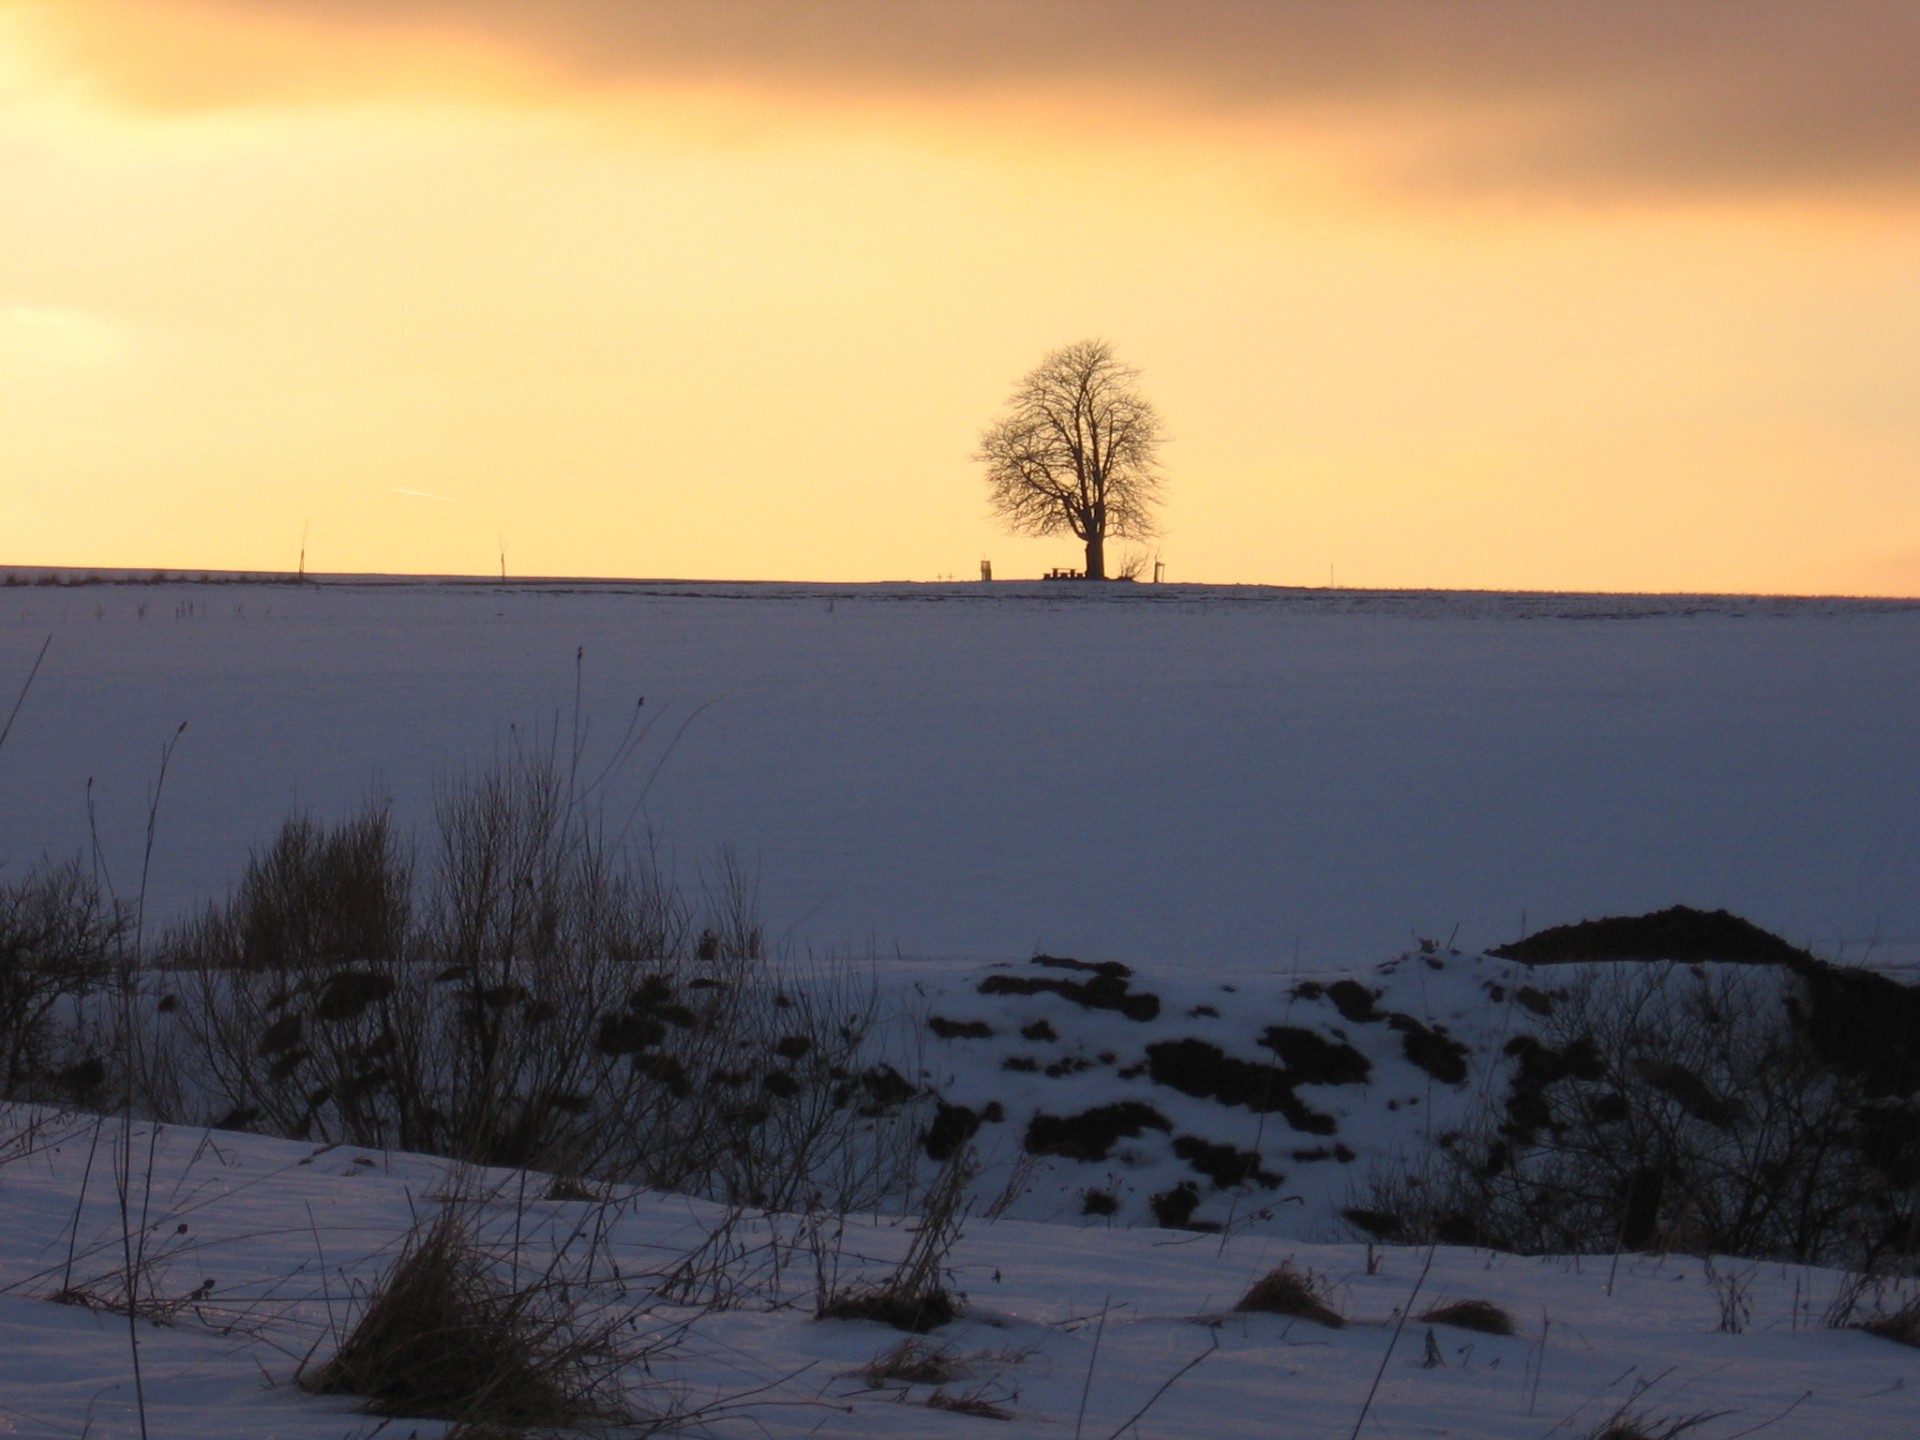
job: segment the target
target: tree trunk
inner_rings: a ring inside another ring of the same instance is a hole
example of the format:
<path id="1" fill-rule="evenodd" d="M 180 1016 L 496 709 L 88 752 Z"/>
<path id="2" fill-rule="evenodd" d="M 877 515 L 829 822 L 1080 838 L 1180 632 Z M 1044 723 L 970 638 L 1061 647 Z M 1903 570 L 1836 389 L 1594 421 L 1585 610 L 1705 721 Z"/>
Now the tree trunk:
<path id="1" fill-rule="evenodd" d="M 1097 532 L 1086 538 L 1086 551 L 1085 575 L 1087 579 L 1104 580 L 1104 536 Z"/>

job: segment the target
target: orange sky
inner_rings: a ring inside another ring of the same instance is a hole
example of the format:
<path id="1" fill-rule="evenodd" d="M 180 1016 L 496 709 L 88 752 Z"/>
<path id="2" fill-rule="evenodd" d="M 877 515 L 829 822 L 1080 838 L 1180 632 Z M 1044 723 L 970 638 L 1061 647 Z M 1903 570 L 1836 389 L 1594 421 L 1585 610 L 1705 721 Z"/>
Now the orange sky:
<path id="1" fill-rule="evenodd" d="M 283 569 L 306 540 L 311 569 L 489 573 L 587 574 L 859 579 L 1028 574 L 1079 558 L 1073 541 L 1009 539 L 988 515 L 973 444 L 1017 377 L 1053 346 L 1098 335 L 1138 368 L 1170 431 L 1161 552 L 1173 579 L 1357 585 L 1920 593 L 1920 7 L 1903 1 L 1353 0 L 1343 5 L 1135 0 L 704 0 L 0 0 L 0 564 Z"/>

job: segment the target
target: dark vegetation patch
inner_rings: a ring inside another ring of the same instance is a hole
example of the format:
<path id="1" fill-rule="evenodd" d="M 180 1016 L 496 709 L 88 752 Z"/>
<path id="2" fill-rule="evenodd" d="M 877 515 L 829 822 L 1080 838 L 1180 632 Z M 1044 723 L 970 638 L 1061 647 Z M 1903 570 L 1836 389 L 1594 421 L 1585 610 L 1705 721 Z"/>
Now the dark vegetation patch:
<path id="1" fill-rule="evenodd" d="M 940 1016 L 930 1016 L 927 1021 L 928 1028 L 938 1037 L 944 1039 L 966 1038 L 973 1039 L 991 1038 L 994 1032 L 987 1023 L 980 1021 L 962 1021 Z"/>
<path id="2" fill-rule="evenodd" d="M 1042 1018 L 1023 1026 L 1020 1031 L 1022 1038 L 1034 1043 L 1058 1041 L 1059 1036 L 1048 1021 Z"/>
<path id="3" fill-rule="evenodd" d="M 1278 1055 L 1294 1084 L 1366 1084 L 1371 1070 L 1370 1061 L 1349 1044 L 1329 1040 L 1313 1030 L 1288 1026 L 1269 1026 L 1258 1043 Z"/>
<path id="4" fill-rule="evenodd" d="M 966 1106 L 950 1104 L 943 1101 L 938 1104 L 935 1115 L 923 1138 L 924 1151 L 933 1161 L 946 1162 L 979 1131 L 983 1116 Z"/>
<path id="5" fill-rule="evenodd" d="M 1190 1008 L 1188 1014 L 1190 1018 L 1218 1018 L 1219 1012 L 1215 1007 L 1205 1004 L 1199 1004 Z"/>
<path id="6" fill-rule="evenodd" d="M 1155 1108 L 1133 1100 L 1099 1107 L 1072 1116 L 1060 1117 L 1037 1113 L 1030 1122 L 1024 1140 L 1024 1150 L 1033 1155 L 1055 1155 L 1082 1161 L 1103 1161 L 1120 1138 L 1137 1138 L 1148 1128 L 1171 1133 L 1171 1122 Z"/>
<path id="7" fill-rule="evenodd" d="M 1002 1070 L 1023 1073 L 1036 1073 L 1039 1069 L 1039 1062 L 1034 1057 L 1020 1056 L 1008 1056 L 1002 1062 Z"/>
<path id="8" fill-rule="evenodd" d="M 1101 970 L 1091 979 L 1084 981 L 996 974 L 982 980 L 977 990 L 984 995 L 1031 995 L 1043 993 L 1057 994 L 1084 1008 L 1115 1011 L 1136 1022 L 1152 1021 L 1160 1014 L 1161 1002 L 1156 994 L 1130 992 L 1126 975 Z"/>
<path id="9" fill-rule="evenodd" d="M 1294 1129 L 1311 1134 L 1333 1134 L 1337 1127 L 1334 1118 L 1311 1109 L 1294 1094 L 1289 1076 L 1282 1067 L 1239 1060 L 1206 1041 L 1190 1038 L 1155 1043 L 1146 1048 L 1151 1079 L 1187 1095 L 1246 1107 L 1258 1113 L 1280 1113 Z"/>
<path id="10" fill-rule="evenodd" d="M 1119 1199 L 1109 1190 L 1088 1189 L 1083 1193 L 1082 1216 L 1111 1217 L 1118 1213 Z"/>
<path id="11" fill-rule="evenodd" d="M 1094 1067 L 1094 1062 L 1083 1057 L 1069 1057 L 1050 1063 L 1044 1067 L 1043 1074 L 1050 1078 L 1061 1078 L 1065 1076 L 1078 1073 Z"/>
<path id="12" fill-rule="evenodd" d="M 1402 1034 L 1402 1047 L 1407 1059 L 1417 1067 L 1443 1083 L 1457 1085 L 1464 1083 L 1468 1074 L 1469 1048 L 1448 1036 L 1438 1027 L 1430 1028 L 1405 1013 L 1396 1012 L 1387 1016 L 1389 1026 Z"/>
<path id="13" fill-rule="evenodd" d="M 1241 1151 L 1230 1145 L 1212 1143 L 1196 1136 L 1183 1135 L 1175 1138 L 1172 1146 L 1175 1155 L 1201 1176 L 1210 1180 L 1216 1188 L 1224 1189 L 1250 1182 L 1269 1188 L 1280 1186 L 1285 1176 L 1263 1169 L 1258 1151 Z"/>

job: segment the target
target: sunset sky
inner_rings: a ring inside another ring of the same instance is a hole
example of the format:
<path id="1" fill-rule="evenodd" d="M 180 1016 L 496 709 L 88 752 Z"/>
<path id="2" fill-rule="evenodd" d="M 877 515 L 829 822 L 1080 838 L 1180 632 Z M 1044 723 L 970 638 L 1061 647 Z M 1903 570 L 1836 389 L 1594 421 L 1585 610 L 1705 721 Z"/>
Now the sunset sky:
<path id="1" fill-rule="evenodd" d="M 605 575 L 868 580 L 1031 574 L 1080 559 L 1073 540 L 1010 539 L 989 514 L 974 445 L 1018 378 L 1054 346 L 1100 336 L 1136 367 L 1168 430 L 1161 555 L 1173 580 L 1388 586 L 1920 594 L 1920 5 L 1910 0 L 1266 0 L 0 0 L 0 565 L 272 569 L 333 571 L 494 572 Z"/>

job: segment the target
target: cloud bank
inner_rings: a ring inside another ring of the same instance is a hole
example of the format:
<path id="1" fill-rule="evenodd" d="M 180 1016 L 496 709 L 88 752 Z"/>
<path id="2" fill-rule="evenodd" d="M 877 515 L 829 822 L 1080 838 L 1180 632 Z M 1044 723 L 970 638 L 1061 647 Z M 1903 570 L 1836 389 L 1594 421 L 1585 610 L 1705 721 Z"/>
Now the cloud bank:
<path id="1" fill-rule="evenodd" d="M 693 85 L 741 88 L 786 103 L 867 107 L 878 125 L 897 107 L 928 104 L 977 108 L 1025 98 L 1173 126 L 1274 126 L 1370 140 L 1380 174 L 1402 185 L 1601 195 L 1828 193 L 1920 197 L 1919 7 L 1906 0 L 1573 0 L 1545 5 L 1537 0 L 1191 0 L 1177 7 L 1153 0 L 542 0 L 64 0 L 24 6 L 72 64 L 125 102 L 183 110 L 434 86 L 420 55 L 437 44 L 484 56 L 536 90 L 590 94 Z"/>

